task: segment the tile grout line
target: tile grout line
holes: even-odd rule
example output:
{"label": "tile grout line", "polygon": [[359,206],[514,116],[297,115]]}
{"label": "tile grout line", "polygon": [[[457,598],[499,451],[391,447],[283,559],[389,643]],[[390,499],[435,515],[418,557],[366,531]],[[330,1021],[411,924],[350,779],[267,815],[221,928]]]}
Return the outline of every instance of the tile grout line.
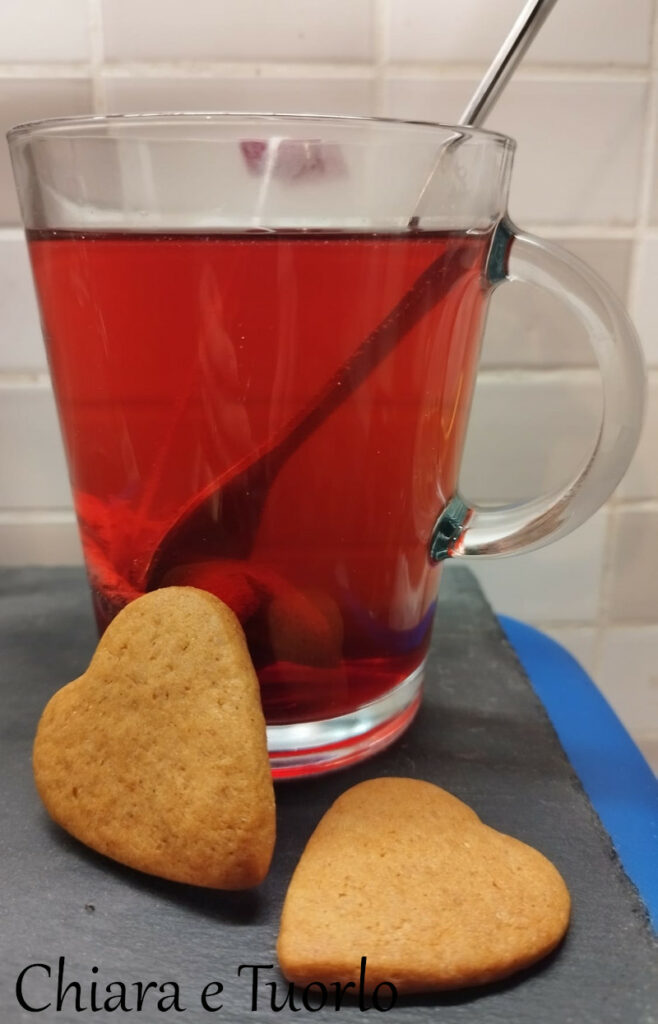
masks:
{"label": "tile grout line", "polygon": [[658,118],[658,70],[655,66],[658,62],[658,0],[654,0],[654,13],[652,37],[652,68],[645,110],[644,139],[640,168],[638,209],[634,234],[634,242],[629,275],[629,308],[633,311],[636,306],[640,283],[639,264],[639,244],[646,236],[650,225],[653,194],[653,182],[654,160],[656,152],[656,122]]}
{"label": "tile grout line", "polygon": [[[654,157],[656,146],[655,134],[658,111],[657,101],[658,27],[658,0],[654,0],[653,11],[649,85],[644,115],[644,141],[640,166],[639,185],[639,196],[630,263],[628,289],[628,309],[632,314],[637,306],[640,284],[640,247],[650,221]],[[610,609],[614,575],[614,540],[617,530],[620,511],[628,509],[631,503],[621,503],[613,493],[608,503],[606,527],[597,617],[597,627],[594,640],[593,665],[595,674],[600,673],[606,630],[612,625]]]}
{"label": "tile grout line", "polygon": [[33,508],[27,507],[12,509],[0,509],[0,526],[25,526],[49,524],[76,524],[76,517],[73,507],[55,506],[51,508],[42,506]]}
{"label": "tile grout line", "polygon": [[0,226],[0,241],[23,241],[25,236],[24,229],[20,226]]}
{"label": "tile grout line", "polygon": [[[256,67],[264,77],[327,77],[331,78],[372,77],[377,71],[377,64],[370,61],[339,61],[335,60],[301,61],[256,61],[252,59],[211,61],[195,60],[165,61],[96,61],[103,54],[102,14],[99,0],[89,0],[90,37],[92,42],[91,61],[55,62],[28,62],[0,63],[0,78],[87,77],[97,62],[105,78],[204,77],[251,77]],[[618,66],[545,64],[521,66],[515,73],[515,80],[547,82],[575,82],[617,83],[648,81],[651,75],[651,68],[643,65]],[[384,58],[381,68],[390,76],[409,80],[428,79],[437,81],[456,80],[479,81],[486,70],[486,63],[404,62],[389,62]],[[385,42],[388,32],[387,8],[389,0],[373,0],[375,50],[378,36]]]}
{"label": "tile grout line", "polygon": [[[648,80],[651,68],[647,65],[625,65],[612,66],[603,64],[590,66],[583,64],[539,64],[535,65],[522,63],[514,72],[514,80],[545,82],[577,82],[622,83]],[[480,81],[487,69],[489,63],[458,63],[425,61],[402,62],[390,61],[387,66],[390,76],[408,80],[430,79],[436,81],[461,80]]]}
{"label": "tile grout line", "polygon": [[619,498],[615,503],[614,508],[620,512],[648,512],[653,513],[658,512],[658,498]]}
{"label": "tile grout line", "polygon": [[9,390],[31,389],[37,391],[50,390],[50,375],[47,369],[27,371],[0,371],[0,389],[8,391]]}
{"label": "tile grout line", "polygon": [[103,78],[116,80],[132,78],[143,80],[162,78],[199,80],[208,79],[250,79],[254,76],[275,79],[289,78],[342,80],[356,78],[366,80],[374,78],[377,70],[375,61],[317,62],[282,62],[252,60],[246,61],[203,62],[199,61],[151,63],[120,63],[104,62],[103,67]]}
{"label": "tile grout line", "polygon": [[0,81],[15,79],[37,79],[41,78],[54,79],[62,78],[75,79],[83,78],[87,80],[90,76],[90,61],[80,61],[79,62],[35,63],[26,63],[0,64]]}

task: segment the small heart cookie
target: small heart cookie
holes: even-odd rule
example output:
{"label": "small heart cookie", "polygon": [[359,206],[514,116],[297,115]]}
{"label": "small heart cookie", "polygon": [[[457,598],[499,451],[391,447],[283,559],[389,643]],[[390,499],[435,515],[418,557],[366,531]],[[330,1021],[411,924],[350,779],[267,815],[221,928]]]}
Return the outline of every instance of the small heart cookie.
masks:
{"label": "small heart cookie", "polygon": [[105,855],[141,871],[189,884],[237,890],[260,884],[269,869],[275,839],[275,806],[258,683],[240,625],[233,612],[214,596],[190,587],[169,587],[146,594],[125,607],[108,627],[85,673],[54,694],[41,716],[33,751],[34,778],[40,795],[50,816],[80,841]]}
{"label": "small heart cookie", "polygon": [[542,958],[558,945],[568,927],[570,897],[558,870],[538,851],[483,824],[472,809],[447,792],[427,782],[397,777],[366,781],[345,792],[324,815],[308,843],[291,880],[283,909],[277,952],[285,978],[303,986],[311,982],[359,984],[361,957],[367,957],[367,989],[386,981],[407,993],[472,986],[500,979]]}

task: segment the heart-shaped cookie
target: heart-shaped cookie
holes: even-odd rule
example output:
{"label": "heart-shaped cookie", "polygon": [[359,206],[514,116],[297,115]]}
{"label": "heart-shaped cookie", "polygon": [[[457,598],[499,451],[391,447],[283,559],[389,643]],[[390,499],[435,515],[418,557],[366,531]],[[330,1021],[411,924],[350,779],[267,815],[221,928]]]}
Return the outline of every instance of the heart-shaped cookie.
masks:
{"label": "heart-shaped cookie", "polygon": [[429,783],[410,779],[386,778],[363,782],[344,793],[323,817],[309,841],[292,878],[283,909],[278,945],[279,962],[286,978],[303,986],[313,981],[359,985],[361,957],[367,957],[366,987],[369,991],[385,980],[407,993],[475,985],[499,979],[537,961],[556,947],[568,927],[570,900],[564,881],[550,862],[536,850],[483,824],[472,809],[445,791]]}
{"label": "heart-shaped cookie", "polygon": [[39,793],[50,816],[83,843],[128,866],[169,879],[202,886],[230,889],[248,888],[261,882],[269,869],[275,839],[275,806],[258,683],[239,622],[229,608],[212,595],[191,587],[171,587],[149,593],[126,606],[109,626],[84,674],[58,691],[46,706],[39,724],[33,751],[34,776]]}

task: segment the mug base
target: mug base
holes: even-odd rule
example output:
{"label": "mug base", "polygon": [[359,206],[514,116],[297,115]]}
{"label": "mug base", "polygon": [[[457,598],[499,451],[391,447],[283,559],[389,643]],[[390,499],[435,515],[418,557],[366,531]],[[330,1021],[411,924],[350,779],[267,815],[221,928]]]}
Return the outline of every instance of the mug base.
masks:
{"label": "mug base", "polygon": [[272,775],[277,780],[301,778],[342,769],[365,759],[386,748],[409,726],[419,708],[425,665],[424,661],[416,670],[386,695],[347,714],[324,720],[286,725],[272,725],[267,727],[267,738]]}

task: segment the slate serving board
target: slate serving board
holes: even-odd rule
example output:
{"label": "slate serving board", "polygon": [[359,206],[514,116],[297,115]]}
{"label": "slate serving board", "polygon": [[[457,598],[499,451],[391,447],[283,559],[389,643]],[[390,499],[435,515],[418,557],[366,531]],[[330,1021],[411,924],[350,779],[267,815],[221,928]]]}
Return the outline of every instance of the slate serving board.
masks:
{"label": "slate serving board", "polygon": [[[138,1021],[142,1024],[202,1024],[206,1021],[363,1020],[358,1001],[317,1011],[271,1010],[267,982],[276,981],[279,1003],[287,990],[276,968],[262,972],[256,1011],[252,1009],[252,972],[236,973],[240,964],[273,964],[279,912],[290,874],[313,827],[338,794],[357,781],[380,775],[407,775],[436,782],[470,804],[487,823],[538,847],[560,868],[573,896],[573,920],[566,942],[549,960],[507,982],[458,993],[402,999],[388,1014],[369,1009],[367,1018],[414,1024],[498,1024],[648,1024],[658,1018],[658,952],[641,900],[620,866],[610,842],[570,766],[549,721],[470,572],[451,566],[444,576],[422,710],[409,731],[392,749],[357,767],[322,779],[278,785],[278,842],[270,877],[256,893],[225,894],[168,883],[127,870],[89,851],[51,824],[42,810],[31,779],[30,748],[39,714],[52,691],[84,670],[96,641],[83,573],[73,569],[7,569],[0,572],[1,726],[0,754],[2,825],[0,840],[0,1022]],[[160,1012],[148,997],[141,1011],[91,1012],[90,982],[97,981],[100,993],[113,981],[177,981],[184,1010]],[[65,982],[79,981],[86,1010],[77,1011],[69,992],[59,1013],[54,1007],[58,961],[65,956]],[[32,1007],[54,1003],[40,1014],[21,1009],[14,994],[18,974],[34,962],[50,966],[51,980],[42,967],[28,973],[23,991]],[[204,1011],[199,1000],[203,987],[213,980],[225,985],[220,997],[211,988],[209,1005],[224,1004],[218,1012]]]}

